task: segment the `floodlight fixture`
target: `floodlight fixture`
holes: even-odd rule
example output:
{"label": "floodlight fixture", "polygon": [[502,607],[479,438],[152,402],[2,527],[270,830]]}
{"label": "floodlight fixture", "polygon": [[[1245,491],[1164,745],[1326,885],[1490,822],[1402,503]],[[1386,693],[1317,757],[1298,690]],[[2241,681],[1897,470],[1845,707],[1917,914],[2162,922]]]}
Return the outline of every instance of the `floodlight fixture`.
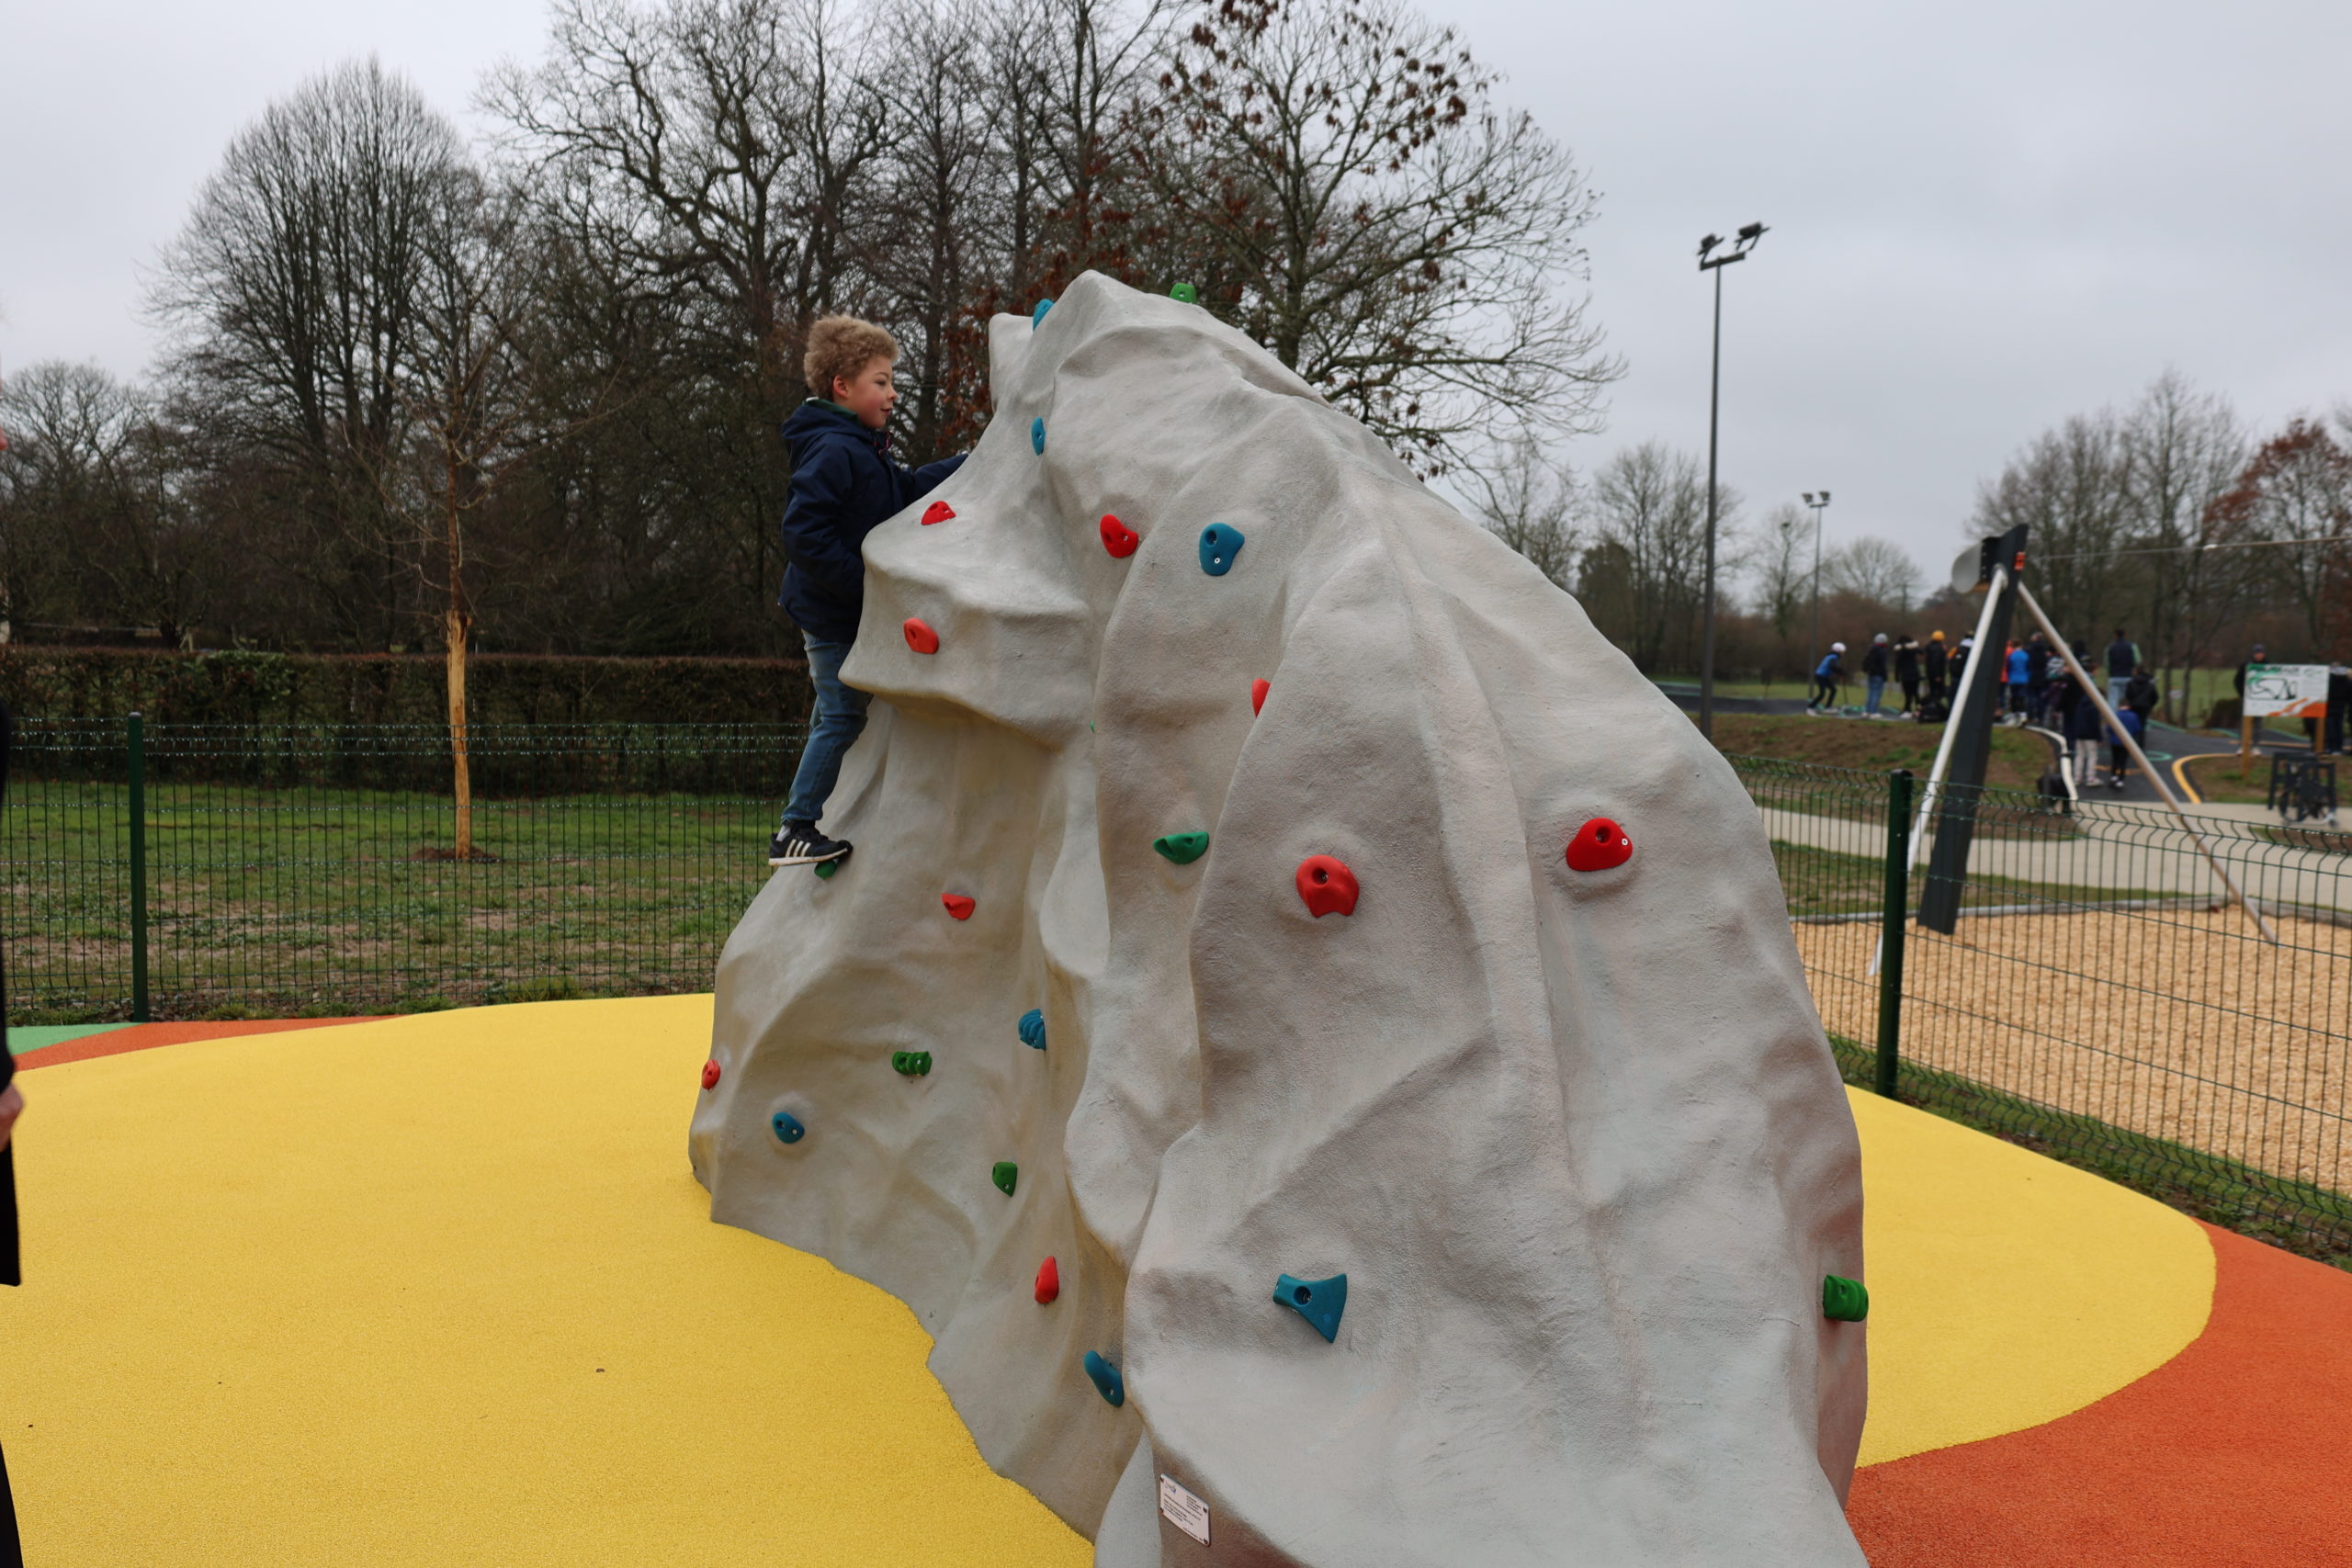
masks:
{"label": "floodlight fixture", "polygon": [[1761,222],[1752,222],[1737,230],[1736,247],[1718,254],[1712,254],[1724,241],[1712,231],[1700,240],[1698,270],[1715,273],[1710,398],[1710,417],[1704,579],[1698,723],[1702,735],[1712,740],[1716,630],[1716,580],[1719,509],[1717,454],[1722,301],[1722,267],[1743,260],[1767,230]]}

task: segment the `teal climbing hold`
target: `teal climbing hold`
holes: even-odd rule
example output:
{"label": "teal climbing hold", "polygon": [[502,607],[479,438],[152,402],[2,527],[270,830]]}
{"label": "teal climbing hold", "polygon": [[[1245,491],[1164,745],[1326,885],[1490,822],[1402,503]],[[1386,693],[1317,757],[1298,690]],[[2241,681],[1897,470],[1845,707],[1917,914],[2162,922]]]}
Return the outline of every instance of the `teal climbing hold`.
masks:
{"label": "teal climbing hold", "polygon": [[777,1111],[772,1117],[771,1122],[774,1133],[778,1141],[786,1145],[796,1144],[805,1136],[806,1128],[798,1120],[786,1112]]}
{"label": "teal climbing hold", "polygon": [[905,1076],[926,1076],[932,1068],[932,1055],[927,1052],[892,1052],[891,1064],[894,1070]]}
{"label": "teal climbing hold", "polygon": [[1303,1280],[1282,1273],[1272,1297],[1275,1302],[1297,1313],[1329,1342],[1334,1340],[1346,1305],[1347,1278],[1344,1273],[1321,1280]]}
{"label": "teal climbing hold", "polygon": [[841,866],[841,861],[837,859],[817,863],[814,867],[814,874],[820,879],[830,879],[837,873]]}
{"label": "teal climbing hold", "polygon": [[993,1165],[991,1176],[992,1181],[1007,1197],[1014,1194],[1018,1178],[1017,1162],[999,1161]]}
{"label": "teal climbing hold", "polygon": [[1203,831],[1191,831],[1162,835],[1153,840],[1152,848],[1164,858],[1174,864],[1187,864],[1200,858],[1209,847],[1210,835]]}
{"label": "teal climbing hold", "polygon": [[1036,454],[1042,455],[1046,447],[1046,424],[1041,415],[1032,420],[1031,438],[1033,448]]}
{"label": "teal climbing hold", "polygon": [[1170,298],[1180,302],[1188,303],[1198,303],[1198,290],[1191,282],[1178,282],[1170,289]]}
{"label": "teal climbing hold", "polygon": [[1031,1009],[1019,1019],[1017,1029],[1019,1038],[1029,1046],[1041,1051],[1046,1048],[1046,1031],[1042,1010]]}
{"label": "teal climbing hold", "polygon": [[1204,529],[1199,541],[1199,558],[1203,570],[1210,576],[1223,576],[1229,570],[1238,554],[1246,543],[1245,537],[1238,530],[1219,522]]}
{"label": "teal climbing hold", "polygon": [[1824,1280],[1822,1296],[1822,1310],[1825,1316],[1835,1321],[1860,1322],[1866,1319],[1870,1308],[1867,1289],[1859,1281],[1834,1275],[1826,1275]]}
{"label": "teal climbing hold", "polygon": [[1048,297],[1040,299],[1033,310],[1032,318],[1033,330],[1041,323],[1053,306],[1054,300]]}
{"label": "teal climbing hold", "polygon": [[1123,1406],[1125,1400],[1124,1382],[1118,1368],[1097,1352],[1089,1350],[1083,1358],[1084,1370],[1103,1399],[1114,1407]]}

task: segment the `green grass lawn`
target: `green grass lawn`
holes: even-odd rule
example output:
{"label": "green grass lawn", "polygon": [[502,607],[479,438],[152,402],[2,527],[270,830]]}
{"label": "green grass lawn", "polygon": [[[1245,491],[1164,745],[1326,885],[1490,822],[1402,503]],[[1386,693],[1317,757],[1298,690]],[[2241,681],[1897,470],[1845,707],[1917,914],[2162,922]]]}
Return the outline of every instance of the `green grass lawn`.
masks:
{"label": "green grass lawn", "polygon": [[[705,989],[721,944],[769,872],[762,851],[773,823],[773,802],[684,795],[577,795],[476,802],[475,843],[494,859],[454,862],[451,808],[447,797],[368,791],[177,785],[150,791],[147,846],[151,1010],[156,1017],[331,1014],[568,996]],[[131,998],[128,792],[112,784],[16,781],[6,812],[12,1019],[21,1023],[90,1021],[129,1017]]]}

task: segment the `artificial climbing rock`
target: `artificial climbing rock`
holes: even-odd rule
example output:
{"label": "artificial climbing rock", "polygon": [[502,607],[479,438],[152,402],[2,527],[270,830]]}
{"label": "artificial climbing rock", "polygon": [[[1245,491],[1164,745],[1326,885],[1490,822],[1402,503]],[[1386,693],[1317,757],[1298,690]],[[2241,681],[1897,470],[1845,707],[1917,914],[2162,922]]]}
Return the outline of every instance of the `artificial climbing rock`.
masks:
{"label": "artificial climbing rock", "polygon": [[991,1180],[1007,1197],[1014,1194],[1018,1178],[1018,1167],[1015,1161],[998,1161],[992,1167]]}
{"label": "artificial climbing rock", "polygon": [[1609,869],[1623,864],[1630,859],[1633,848],[1630,839],[1613,819],[1597,818],[1585,822],[1572,837],[1566,852],[1566,861],[1571,869],[1580,872],[1591,872]]}
{"label": "artificial climbing rock", "polygon": [[1327,914],[1351,916],[1358,901],[1359,886],[1354,874],[1343,862],[1326,853],[1307,857],[1299,864],[1295,875],[1297,890],[1311,914],[1318,919]]}
{"label": "artificial climbing rock", "polygon": [[1832,1274],[1825,1277],[1822,1293],[1822,1310],[1825,1316],[1833,1320],[1846,1322],[1863,1322],[1869,1312],[1869,1292],[1860,1281]]}
{"label": "artificial climbing rock", "polygon": [[934,501],[926,508],[920,520],[922,525],[933,525],[955,518],[956,514],[949,504],[943,501]]}
{"label": "artificial climbing rock", "polygon": [[973,897],[953,894],[942,894],[942,904],[950,917],[958,921],[968,920],[976,908],[976,901]]}
{"label": "artificial climbing rock", "polygon": [[1099,526],[1101,539],[1105,551],[1114,558],[1125,558],[1133,555],[1139,545],[1139,536],[1114,515],[1106,513],[1101,519]]}
{"label": "artificial climbing rock", "polygon": [[[1216,1510],[1213,1550],[1169,1533],[1170,1553],[1269,1568],[1591,1562],[1619,1568],[1863,1568],[1840,1506],[1860,1438],[1870,1327],[1818,1315],[1824,1275],[1866,1279],[1858,1141],[1753,802],[1692,726],[1544,574],[1417,479],[1383,440],[1215,313],[1088,275],[1062,284],[1050,333],[1011,312],[990,325],[993,417],[953,479],[865,536],[863,618],[841,678],[876,699],[823,823],[860,869],[819,886],[764,877],[718,962],[711,1043],[728,1091],[694,1096],[688,1148],[716,1218],[816,1255],[906,1303],[981,1457],[1121,1564],[1158,1561],[1154,1482],[1164,1472]],[[1344,1351],[1268,1299],[1277,1272],[1297,1265],[1349,1270]],[[1560,859],[1580,823],[1621,810],[1650,825],[1633,866],[1575,873]],[[1318,852],[1363,866],[1355,919],[1283,897],[1283,871]],[[1206,576],[1184,547],[1217,520],[1247,533],[1248,569]],[[1089,1347],[1136,1373],[1132,1413],[1102,1404],[1077,1366]],[[1001,1029],[1050,997],[1050,1053],[1011,1058]],[[921,1040],[956,1067],[890,1083],[871,1060]],[[1070,1258],[1054,1303],[1025,1314],[1017,1298],[1047,1253]],[[826,1131],[820,1149],[782,1148],[767,1122],[779,1105]],[[1163,872],[1155,834],[1209,830],[1209,854]],[[933,900],[986,887],[990,919],[941,927]],[[944,646],[921,659],[891,640],[905,616],[929,617]],[[1151,546],[1104,567],[1103,513]],[[1016,1197],[988,1199],[984,1176],[1006,1156],[1023,1166]],[[1279,672],[1284,698],[1249,721],[1254,681]],[[916,525],[945,496],[963,526]]]}
{"label": "artificial climbing rock", "polygon": [[1220,577],[1227,574],[1247,540],[1240,531],[1226,524],[1216,523],[1204,527],[1200,538],[1198,549],[1202,570],[1209,575]]}
{"label": "artificial climbing rock", "polygon": [[716,1087],[721,1077],[720,1064],[714,1058],[706,1061],[701,1070],[700,1080],[702,1089],[707,1091]]}
{"label": "artificial climbing rock", "polygon": [[910,617],[902,625],[902,633],[908,647],[917,654],[929,655],[937,653],[941,641],[936,631],[921,618]]}
{"label": "artificial climbing rock", "polygon": [[925,1052],[900,1051],[892,1053],[890,1060],[893,1070],[905,1077],[927,1076],[933,1065],[931,1053]]}
{"label": "artificial climbing rock", "polygon": [[1123,1380],[1118,1367],[1095,1351],[1090,1350],[1084,1355],[1083,1365],[1086,1373],[1104,1401],[1114,1407],[1124,1406],[1125,1396]]}
{"label": "artificial climbing rock", "polygon": [[1033,419],[1030,434],[1033,449],[1035,454],[1042,456],[1046,448],[1046,423],[1041,415]]}
{"label": "artificial climbing rock", "polygon": [[1271,682],[1262,678],[1253,680],[1251,686],[1251,703],[1253,715],[1261,714],[1263,705],[1271,689]]}
{"label": "artificial climbing rock", "polygon": [[1034,1298],[1038,1304],[1049,1304],[1058,1296],[1060,1286],[1056,1258],[1049,1255],[1038,1269],[1034,1288]]}
{"label": "artificial climbing rock", "polygon": [[789,1113],[779,1111],[771,1116],[771,1128],[776,1139],[786,1145],[797,1144],[805,1136],[806,1129],[803,1123]]}
{"label": "artificial climbing rock", "polygon": [[1162,835],[1153,840],[1152,848],[1165,859],[1175,864],[1186,864],[1197,860],[1207,851],[1211,836],[1205,831],[1188,831]]}
{"label": "artificial climbing rock", "polygon": [[1025,1044],[1041,1051],[1046,1047],[1046,1030],[1044,1016],[1040,1009],[1031,1009],[1020,1018],[1017,1028],[1018,1036]]}
{"label": "artificial climbing rock", "polygon": [[1320,1280],[1304,1280],[1285,1274],[1279,1275],[1272,1300],[1296,1313],[1328,1341],[1334,1341],[1345,1307],[1347,1293],[1347,1276],[1343,1273]]}

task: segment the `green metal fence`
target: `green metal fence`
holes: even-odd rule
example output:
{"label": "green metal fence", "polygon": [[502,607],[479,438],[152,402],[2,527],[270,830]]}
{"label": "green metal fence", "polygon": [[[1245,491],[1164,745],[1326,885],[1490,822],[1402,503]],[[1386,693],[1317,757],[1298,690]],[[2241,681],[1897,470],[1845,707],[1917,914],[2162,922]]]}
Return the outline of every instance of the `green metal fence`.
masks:
{"label": "green metal fence", "polygon": [[455,860],[448,735],[439,728],[144,726],[127,722],[20,721],[1,839],[10,886],[6,912],[12,1021],[19,1023],[400,1010],[472,1002],[706,989],[725,936],[768,873],[763,852],[802,739],[801,726],[477,727],[469,738],[477,859]]}
{"label": "green metal fence", "polygon": [[[2262,824],[2192,815],[2189,828],[2165,809],[1996,790],[1951,791],[1930,806],[1920,841],[1908,844],[1910,779],[1741,757],[1733,761],[1763,815],[1817,1005],[1849,1079],[2102,1169],[2218,1221],[2323,1252],[2352,1253],[2352,855],[2278,841]],[[1965,876],[1939,888],[1928,852],[1947,806],[1973,808],[1975,829]],[[2278,941],[2233,901],[2214,862],[2246,893]],[[1941,891],[1955,912],[1948,932],[1922,922]]]}
{"label": "green metal fence", "polygon": [[[800,726],[483,727],[470,737],[477,860],[454,860],[449,743],[439,728],[140,726],[135,722],[21,722],[1,839],[12,1022],[358,1013],[565,996],[706,989],[727,934],[768,874],[763,852],[803,739]],[[2162,810],[1982,789],[1932,799],[1917,839],[1909,778],[1736,757],[1768,831],[1817,1005],[1849,1079],[2104,1169],[2214,1218],[2316,1250],[2352,1253],[2352,859],[2326,838],[2283,839],[2260,824],[2203,818],[2194,832]],[[1928,852],[1954,801],[1973,815],[1967,875],[1939,884]],[[2208,851],[2251,896],[2278,941],[2230,903]]]}

